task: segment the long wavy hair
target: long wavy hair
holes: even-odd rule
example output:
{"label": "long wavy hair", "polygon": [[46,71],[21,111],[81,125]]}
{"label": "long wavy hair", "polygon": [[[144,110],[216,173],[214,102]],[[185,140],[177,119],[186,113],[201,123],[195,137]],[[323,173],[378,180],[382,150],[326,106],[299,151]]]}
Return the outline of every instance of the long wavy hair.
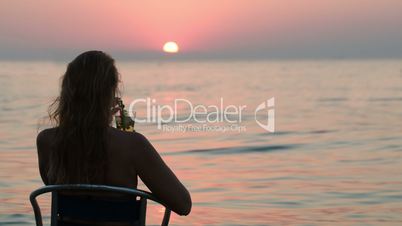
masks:
{"label": "long wavy hair", "polygon": [[118,92],[119,75],[114,63],[114,59],[102,51],[89,51],[81,54],[68,64],[67,70],[62,78],[61,90],[60,94],[49,107],[49,116],[51,121],[55,122],[56,126],[56,135],[51,147],[49,166],[47,176],[50,184],[85,183],[99,184],[103,182],[105,178],[107,170],[107,161],[108,157],[107,150],[107,130],[111,122],[112,116],[111,110],[115,96]]}

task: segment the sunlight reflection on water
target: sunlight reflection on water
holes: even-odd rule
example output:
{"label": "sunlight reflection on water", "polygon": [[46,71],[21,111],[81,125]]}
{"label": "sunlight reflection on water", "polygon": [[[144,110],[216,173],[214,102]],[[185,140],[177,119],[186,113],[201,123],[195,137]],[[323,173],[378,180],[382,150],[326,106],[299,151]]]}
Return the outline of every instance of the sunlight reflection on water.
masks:
{"label": "sunlight reflection on water", "polygon": [[[402,224],[402,143],[401,139],[402,113],[402,63],[397,61],[270,61],[174,62],[126,62],[118,63],[124,85],[123,93],[126,103],[136,98],[153,97],[160,103],[168,104],[175,98],[186,98],[198,104],[216,104],[222,96],[227,104],[245,105],[252,109],[267,98],[275,96],[276,125],[277,131],[273,134],[267,133],[254,122],[253,111],[246,112],[243,124],[248,127],[245,133],[196,132],[178,133],[168,133],[157,130],[155,125],[137,125],[136,129],[148,137],[178,176],[190,190],[194,204],[192,213],[185,218],[172,214],[173,225],[275,225],[282,224],[321,225]],[[0,62],[0,225],[33,225],[33,216],[28,200],[28,193],[41,185],[37,167],[35,144],[38,120],[46,114],[46,107],[57,94],[59,78],[65,68],[65,64],[41,62]],[[160,207],[150,204],[148,219],[149,223],[157,224],[162,215]],[[45,212],[49,210],[48,199],[44,198]],[[144,109],[137,109],[140,116]]]}

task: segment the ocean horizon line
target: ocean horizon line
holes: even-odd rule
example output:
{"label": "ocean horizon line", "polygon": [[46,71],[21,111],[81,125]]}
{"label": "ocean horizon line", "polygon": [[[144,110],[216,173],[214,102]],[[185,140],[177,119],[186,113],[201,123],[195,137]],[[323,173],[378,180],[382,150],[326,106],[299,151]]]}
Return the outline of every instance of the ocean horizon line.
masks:
{"label": "ocean horizon line", "polygon": [[[282,62],[320,62],[331,61],[335,62],[350,61],[397,61],[402,60],[402,56],[400,57],[185,57],[168,56],[162,57],[121,57],[117,55],[114,57],[117,62],[131,62],[135,61],[140,62],[154,62],[158,63],[169,62],[237,62],[242,61],[257,62],[261,61]],[[0,62],[42,62],[46,62],[63,63],[71,61],[72,58],[66,57],[44,58],[38,57],[16,58],[5,58],[0,56]]]}

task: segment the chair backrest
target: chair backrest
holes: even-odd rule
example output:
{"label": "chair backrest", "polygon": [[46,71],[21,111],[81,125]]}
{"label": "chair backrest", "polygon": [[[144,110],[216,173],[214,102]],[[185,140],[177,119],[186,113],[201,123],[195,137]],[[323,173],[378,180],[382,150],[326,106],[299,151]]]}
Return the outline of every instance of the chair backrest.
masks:
{"label": "chair backrest", "polygon": [[145,225],[147,200],[151,200],[165,206],[165,212],[161,226],[168,225],[171,211],[162,202],[158,200],[150,193],[135,189],[126,188],[101,185],[75,184],[71,185],[51,185],[40,188],[32,192],[30,196],[30,201],[33,207],[37,226],[43,226],[40,208],[36,200],[39,195],[52,192],[51,219],[51,226],[70,226],[93,225],[110,225],[114,224],[131,225]]}

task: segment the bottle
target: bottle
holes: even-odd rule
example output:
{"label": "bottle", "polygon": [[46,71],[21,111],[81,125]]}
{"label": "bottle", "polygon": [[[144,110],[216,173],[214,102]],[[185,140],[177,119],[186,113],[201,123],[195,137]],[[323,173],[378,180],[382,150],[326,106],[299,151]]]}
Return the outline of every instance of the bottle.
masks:
{"label": "bottle", "polygon": [[[116,115],[115,118],[116,124],[116,128],[125,131],[132,132],[136,131],[134,129],[135,122],[130,116],[129,118],[128,112],[124,109],[125,105],[124,105],[122,100],[119,98],[117,101],[117,103],[120,109],[119,111],[119,115]],[[134,113],[134,119],[135,117],[135,111]]]}

